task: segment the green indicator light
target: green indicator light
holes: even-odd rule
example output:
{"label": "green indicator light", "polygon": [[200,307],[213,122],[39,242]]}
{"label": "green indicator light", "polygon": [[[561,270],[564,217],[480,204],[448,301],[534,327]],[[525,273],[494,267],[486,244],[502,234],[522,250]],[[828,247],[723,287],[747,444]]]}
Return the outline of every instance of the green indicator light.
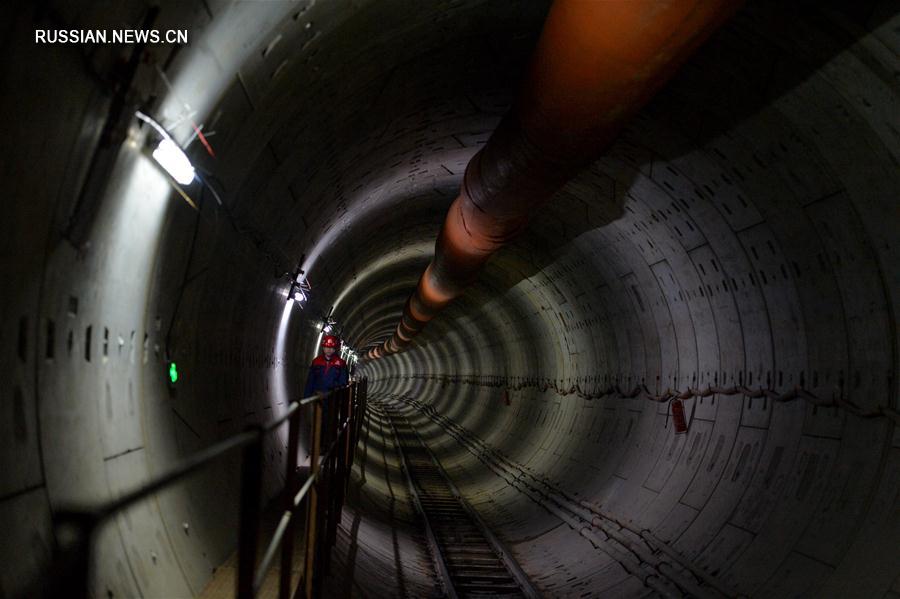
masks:
{"label": "green indicator light", "polygon": [[178,379],[178,375],[177,366],[175,362],[171,362],[169,368],[169,375],[171,383],[176,383]]}

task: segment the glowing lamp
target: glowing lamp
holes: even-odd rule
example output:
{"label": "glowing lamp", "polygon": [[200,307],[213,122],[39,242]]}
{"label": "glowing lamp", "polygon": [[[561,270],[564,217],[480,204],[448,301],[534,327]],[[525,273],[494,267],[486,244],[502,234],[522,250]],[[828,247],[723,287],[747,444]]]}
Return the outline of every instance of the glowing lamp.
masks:
{"label": "glowing lamp", "polygon": [[189,160],[183,151],[169,138],[163,138],[151,155],[167,173],[181,185],[187,185],[191,183],[195,176],[195,171]]}

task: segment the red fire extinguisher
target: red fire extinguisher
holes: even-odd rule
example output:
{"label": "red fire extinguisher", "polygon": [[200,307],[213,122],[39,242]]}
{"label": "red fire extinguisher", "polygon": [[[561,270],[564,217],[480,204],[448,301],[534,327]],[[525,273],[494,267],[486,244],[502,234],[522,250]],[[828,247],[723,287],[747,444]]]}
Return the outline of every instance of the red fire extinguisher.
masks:
{"label": "red fire extinguisher", "polygon": [[684,433],[688,430],[683,403],[680,399],[676,398],[670,401],[670,405],[675,432],[677,434]]}

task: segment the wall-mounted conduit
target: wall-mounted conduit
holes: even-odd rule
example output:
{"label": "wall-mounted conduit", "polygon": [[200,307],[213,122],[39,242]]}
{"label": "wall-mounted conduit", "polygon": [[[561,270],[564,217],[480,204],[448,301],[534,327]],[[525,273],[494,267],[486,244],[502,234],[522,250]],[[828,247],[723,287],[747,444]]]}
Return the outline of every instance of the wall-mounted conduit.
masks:
{"label": "wall-mounted conduit", "polygon": [[711,386],[701,389],[689,387],[683,391],[668,389],[659,394],[654,394],[643,384],[638,385],[629,391],[622,390],[617,384],[600,390],[584,391],[578,383],[566,387],[549,379],[529,378],[524,380],[514,381],[509,377],[489,375],[392,375],[383,377],[378,380],[428,380],[437,381],[443,384],[464,384],[484,387],[503,388],[507,392],[533,388],[543,392],[552,391],[562,396],[573,395],[589,400],[611,397],[627,399],[644,398],[654,402],[663,403],[677,399],[684,400],[721,395],[729,396],[742,395],[751,398],[762,398],[781,403],[801,399],[817,407],[832,407],[842,409],[860,418],[888,418],[900,425],[900,412],[887,405],[879,405],[872,409],[866,410],[860,407],[853,401],[844,397],[842,386],[835,390],[831,399],[823,399],[798,385],[781,392],[771,389],[758,388],[754,389],[741,385],[727,387]]}

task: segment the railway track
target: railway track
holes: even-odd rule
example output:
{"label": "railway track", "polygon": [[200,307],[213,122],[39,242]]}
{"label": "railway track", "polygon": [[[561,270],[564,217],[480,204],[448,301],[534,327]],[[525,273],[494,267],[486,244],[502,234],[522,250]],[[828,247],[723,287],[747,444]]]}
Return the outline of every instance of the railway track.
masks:
{"label": "railway track", "polygon": [[459,493],[438,462],[404,415],[387,402],[377,402],[376,408],[390,425],[396,441],[415,506],[422,516],[432,554],[446,594],[449,598],[516,597],[536,598],[540,597],[520,567]]}

